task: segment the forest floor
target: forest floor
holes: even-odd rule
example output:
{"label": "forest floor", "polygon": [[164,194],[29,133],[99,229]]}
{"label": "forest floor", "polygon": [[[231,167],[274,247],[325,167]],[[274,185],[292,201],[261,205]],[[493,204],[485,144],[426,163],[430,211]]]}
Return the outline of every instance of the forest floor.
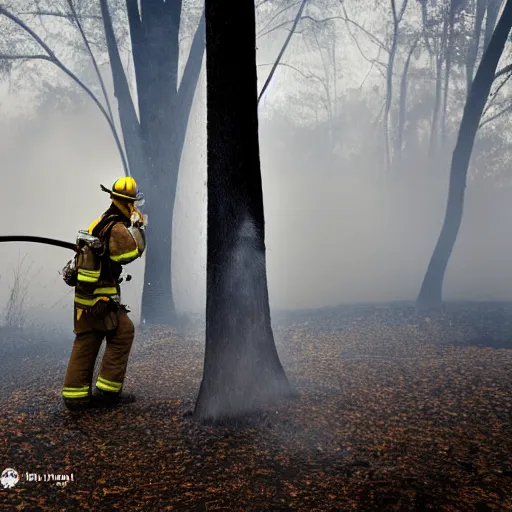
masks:
{"label": "forest floor", "polygon": [[[279,353],[288,376],[299,394],[297,399],[277,405],[247,424],[236,427],[201,426],[183,415],[193,408],[201,379],[203,359],[203,335],[199,332],[154,328],[137,332],[124,389],[137,395],[139,401],[118,409],[72,414],[62,406],[60,393],[72,339],[0,331],[0,471],[11,466],[23,477],[14,488],[0,489],[0,510],[15,511],[168,511],[424,511],[512,511],[512,304],[449,304],[444,314],[431,318],[417,317],[410,305],[353,306],[273,316],[274,332]],[[51,481],[26,482],[25,473],[74,475],[64,488]]]}

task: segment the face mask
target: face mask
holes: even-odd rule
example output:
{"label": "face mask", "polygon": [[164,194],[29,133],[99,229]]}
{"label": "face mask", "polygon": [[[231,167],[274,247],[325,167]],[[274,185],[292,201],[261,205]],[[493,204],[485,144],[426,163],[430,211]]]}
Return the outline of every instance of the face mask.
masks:
{"label": "face mask", "polygon": [[139,191],[136,195],[136,200],[134,204],[134,205],[137,209],[141,210],[145,203],[144,193],[143,195],[143,193]]}

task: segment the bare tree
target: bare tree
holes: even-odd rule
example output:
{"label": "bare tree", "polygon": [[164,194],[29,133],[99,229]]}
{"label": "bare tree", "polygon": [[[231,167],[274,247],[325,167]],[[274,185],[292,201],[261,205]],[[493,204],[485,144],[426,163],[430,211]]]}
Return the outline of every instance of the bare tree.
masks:
{"label": "bare tree", "polygon": [[417,301],[418,309],[440,308],[442,304],[442,289],[445,272],[456,240],[462,219],[467,172],[475,138],[480,122],[496,73],[496,69],[504,48],[512,26],[512,0],[507,0],[506,6],[494,31],[486,51],[480,63],[469,93],[460,126],[457,143],[453,153],[450,180],[449,192],[444,223],[425,276],[422,285]]}
{"label": "bare tree", "polygon": [[[0,5],[0,14],[11,20],[23,31],[30,36],[33,41],[38,44],[45,53],[41,54],[0,54],[0,59],[5,60],[18,60],[22,61],[35,60],[44,60],[50,62],[56,66],[77,84],[92,99],[103,115],[109,125],[121,158],[125,172],[128,174],[129,170],[125,157],[122,145],[115,126],[113,118],[111,116],[111,112],[107,112],[104,106],[88,86],[84,83],[59,59],[51,48],[44,42],[42,38],[23,21],[17,16]],[[50,13],[44,13],[44,15],[54,15]],[[82,25],[78,24],[79,30]]]}
{"label": "bare tree", "polygon": [[449,18],[446,14],[446,7],[442,6],[441,11],[441,15],[439,23],[442,27],[442,29],[440,37],[434,37],[434,42],[433,46],[436,66],[435,69],[435,78],[436,82],[435,91],[435,98],[432,113],[432,117],[429,142],[429,148],[428,153],[430,157],[434,156],[437,150],[438,144],[439,122],[439,113],[442,103],[442,97],[443,65],[447,43],[449,23]]}
{"label": "bare tree", "polygon": [[399,12],[397,9],[395,0],[390,0],[393,19],[393,29],[391,47],[389,51],[387,68],[386,73],[386,81],[387,85],[386,90],[386,98],[384,116],[384,130],[386,154],[387,171],[390,171],[392,163],[392,159],[390,147],[389,122],[389,117],[393,93],[393,77],[395,57],[398,44],[399,26],[402,20],[407,6],[408,0],[403,0]]}
{"label": "bare tree", "polygon": [[419,43],[421,34],[418,34],[413,40],[408,52],[404,66],[400,86],[399,109],[397,133],[396,137],[395,154],[396,166],[399,167],[402,159],[403,139],[403,135],[406,117],[407,99],[408,76],[411,59]]}

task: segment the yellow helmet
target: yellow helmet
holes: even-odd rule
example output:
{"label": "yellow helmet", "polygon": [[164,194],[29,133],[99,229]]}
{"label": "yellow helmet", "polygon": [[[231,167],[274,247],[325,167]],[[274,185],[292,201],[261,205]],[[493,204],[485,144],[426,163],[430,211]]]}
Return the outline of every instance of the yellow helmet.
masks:
{"label": "yellow helmet", "polygon": [[133,177],[128,176],[117,179],[112,186],[111,191],[102,185],[100,185],[102,190],[106,192],[110,193],[111,197],[127,201],[137,201],[137,186],[136,182]]}

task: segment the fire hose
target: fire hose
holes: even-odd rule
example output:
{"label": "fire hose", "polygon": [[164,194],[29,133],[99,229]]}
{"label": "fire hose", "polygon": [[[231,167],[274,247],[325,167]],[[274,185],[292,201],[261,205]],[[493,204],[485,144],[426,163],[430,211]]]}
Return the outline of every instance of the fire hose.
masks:
{"label": "fire hose", "polygon": [[33,236],[13,235],[8,236],[0,236],[0,242],[30,242],[41,243],[55,246],[65,248],[72,250],[76,252],[77,248],[76,243],[72,243],[64,241],[43,237]]}
{"label": "fire hose", "polygon": [[[77,244],[60,240],[53,239],[44,237],[23,235],[9,235],[7,236],[0,236],[0,242],[29,242],[40,243],[68,249],[72,250],[77,253]],[[126,277],[126,281],[130,281],[132,277],[128,274]]]}

